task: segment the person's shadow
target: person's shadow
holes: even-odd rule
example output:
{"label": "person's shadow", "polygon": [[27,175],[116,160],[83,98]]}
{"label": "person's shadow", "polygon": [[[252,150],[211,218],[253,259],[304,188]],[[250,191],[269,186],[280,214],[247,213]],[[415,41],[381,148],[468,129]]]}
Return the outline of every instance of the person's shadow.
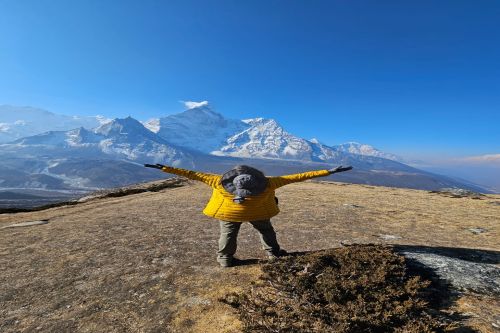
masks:
{"label": "person's shadow", "polygon": [[235,259],[237,258],[233,259],[233,266],[240,266],[255,265],[260,263],[264,263],[267,261],[263,259],[252,258],[244,259]]}

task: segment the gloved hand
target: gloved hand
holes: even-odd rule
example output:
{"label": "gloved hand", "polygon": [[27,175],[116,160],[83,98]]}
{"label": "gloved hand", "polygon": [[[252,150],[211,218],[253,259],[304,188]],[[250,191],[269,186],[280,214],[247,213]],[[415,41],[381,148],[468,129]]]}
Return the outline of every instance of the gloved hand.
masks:
{"label": "gloved hand", "polygon": [[335,173],[347,171],[352,169],[354,167],[350,166],[346,167],[338,166],[338,167],[327,170],[331,173],[329,174],[333,174]]}
{"label": "gloved hand", "polygon": [[144,164],[145,167],[160,169],[161,170],[164,166],[165,168],[165,165],[159,164],[151,165],[153,164]]}

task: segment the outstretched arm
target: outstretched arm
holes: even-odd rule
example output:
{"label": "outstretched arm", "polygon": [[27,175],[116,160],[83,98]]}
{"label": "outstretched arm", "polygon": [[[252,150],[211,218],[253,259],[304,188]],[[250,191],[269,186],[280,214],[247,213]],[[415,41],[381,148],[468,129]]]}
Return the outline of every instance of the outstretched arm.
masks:
{"label": "outstretched arm", "polygon": [[296,182],[299,182],[318,177],[322,177],[330,175],[336,173],[351,170],[352,168],[351,166],[345,167],[340,166],[329,170],[322,170],[312,171],[301,173],[282,176],[274,177],[270,177],[269,180],[274,188],[278,188],[285,185]]}
{"label": "outstretched arm", "polygon": [[220,179],[220,175],[198,172],[184,169],[172,167],[160,164],[153,165],[151,164],[144,164],[145,167],[155,168],[163,171],[167,173],[170,173],[185,177],[194,180],[200,181],[214,188]]}

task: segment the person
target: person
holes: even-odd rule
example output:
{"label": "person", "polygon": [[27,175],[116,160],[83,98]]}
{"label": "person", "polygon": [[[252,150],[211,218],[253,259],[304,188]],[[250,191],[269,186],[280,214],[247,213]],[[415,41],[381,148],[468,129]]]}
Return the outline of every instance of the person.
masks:
{"label": "person", "polygon": [[211,198],[203,211],[205,215],[219,220],[220,226],[220,232],[219,247],[217,255],[217,261],[223,267],[230,267],[236,265],[238,261],[234,257],[237,247],[237,237],[242,222],[249,222],[259,233],[262,246],[270,260],[286,255],[286,251],[282,250],[277,241],[276,234],[270,220],[274,216],[280,213],[275,195],[275,190],[287,184],[304,181],[313,178],[326,176],[336,173],[351,170],[352,166],[346,167],[341,166],[328,170],[320,170],[275,177],[266,177],[262,171],[246,165],[238,165],[221,175],[199,172],[158,164],[145,164],[146,167],[155,168],[167,173],[171,173],[204,183],[212,187],[213,191]]}

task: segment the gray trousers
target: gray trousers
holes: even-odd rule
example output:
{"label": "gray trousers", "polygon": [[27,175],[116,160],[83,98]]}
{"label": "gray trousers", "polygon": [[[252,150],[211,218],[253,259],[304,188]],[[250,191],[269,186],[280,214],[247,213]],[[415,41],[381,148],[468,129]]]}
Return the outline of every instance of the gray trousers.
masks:
{"label": "gray trousers", "polygon": [[[218,256],[217,260],[220,262],[223,261],[231,261],[237,249],[237,238],[242,222],[229,222],[220,220],[220,234]],[[259,233],[262,246],[265,251],[269,254],[274,254],[279,253],[280,247],[277,241],[274,229],[269,219],[268,220],[254,221],[249,222]]]}

